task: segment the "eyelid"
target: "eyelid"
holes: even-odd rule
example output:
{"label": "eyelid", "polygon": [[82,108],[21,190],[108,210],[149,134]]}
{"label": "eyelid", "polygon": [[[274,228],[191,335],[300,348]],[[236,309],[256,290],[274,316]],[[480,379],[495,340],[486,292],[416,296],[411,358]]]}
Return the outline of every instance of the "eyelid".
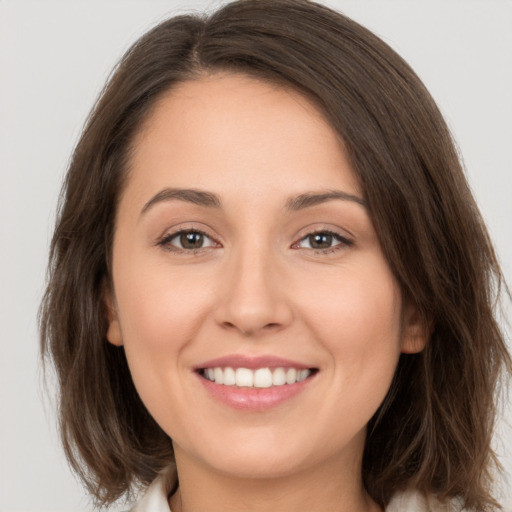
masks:
{"label": "eyelid", "polygon": [[[330,227],[320,227],[312,228],[310,227],[307,231],[303,230],[296,242],[292,244],[291,248],[296,249],[302,249],[319,253],[333,252],[348,247],[353,246],[354,242],[352,237],[346,234],[341,233],[340,230]],[[333,236],[339,243],[328,248],[319,249],[311,248],[304,248],[299,246],[299,244],[309,237],[316,234],[327,234]]]}
{"label": "eyelid", "polygon": [[[179,253],[193,254],[207,250],[211,248],[218,248],[222,247],[222,243],[219,241],[219,237],[212,235],[208,229],[185,223],[166,230],[156,241],[155,245],[160,246],[164,249],[170,252]],[[182,248],[171,244],[170,242],[177,237],[184,233],[198,233],[209,239],[212,243],[208,246],[199,248],[191,249]]]}
{"label": "eyelid", "polygon": [[[159,246],[171,252],[180,253],[192,254],[204,251],[213,248],[221,248],[223,245],[218,236],[211,234],[210,229],[202,227],[193,224],[185,223],[167,229],[156,241],[155,245]],[[292,249],[302,249],[321,254],[343,249],[354,245],[353,237],[344,230],[330,226],[309,226],[303,229],[291,246]],[[205,247],[187,249],[179,247],[170,243],[174,239],[184,233],[198,233],[209,239],[211,244]],[[299,244],[309,237],[317,234],[327,234],[335,238],[339,242],[334,245],[327,248],[300,247]]]}

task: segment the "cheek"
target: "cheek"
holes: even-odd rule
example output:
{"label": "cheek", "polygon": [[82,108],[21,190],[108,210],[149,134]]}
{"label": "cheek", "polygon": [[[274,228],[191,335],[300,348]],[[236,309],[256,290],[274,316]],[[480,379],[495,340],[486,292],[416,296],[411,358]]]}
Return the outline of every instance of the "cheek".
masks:
{"label": "cheek", "polygon": [[185,272],[171,272],[167,264],[156,262],[139,266],[135,260],[130,265],[118,266],[118,273],[114,277],[116,285],[116,296],[124,346],[132,376],[141,396],[145,394],[143,388],[161,387],[168,379],[179,374],[179,354],[194,337],[201,323],[201,316],[206,309],[203,304],[209,299],[208,291],[201,283],[201,276],[189,275]]}
{"label": "cheek", "polygon": [[[325,333],[326,340],[351,340],[357,348],[387,346],[394,340],[399,345],[401,325],[401,297],[397,283],[386,265],[378,260],[373,262],[371,258],[355,265],[348,265],[340,269],[333,269],[332,274],[325,273],[321,276],[310,273],[306,284],[302,279],[302,289],[296,289],[301,295],[301,301],[305,311],[309,310],[308,320]],[[335,342],[335,346],[342,346]]]}
{"label": "cheek", "polygon": [[345,267],[325,280],[315,279],[315,286],[307,287],[314,292],[302,296],[304,315],[310,329],[325,348],[331,359],[333,385],[344,402],[354,399],[367,402],[369,407],[367,414],[373,415],[372,409],[376,409],[384,398],[391,383],[400,353],[402,315],[401,297],[397,283],[385,264],[379,260],[374,262],[370,260],[361,265]]}
{"label": "cheek", "polygon": [[140,256],[134,251],[130,257],[124,259],[117,265],[114,280],[118,309],[121,315],[121,323],[126,343],[141,343],[163,348],[169,345],[174,345],[180,341],[189,337],[188,333],[193,331],[204,307],[203,303],[209,299],[210,279],[196,268],[188,269],[184,267],[170,265],[161,255],[149,258],[142,250]]}
{"label": "cheek", "polygon": [[[165,262],[154,262],[137,265],[135,261],[123,268],[118,267],[116,291],[124,347],[133,382],[143,403],[159,425],[176,428],[176,420],[189,405],[183,384],[186,380],[183,360],[190,343],[196,336],[206,310],[205,303],[211,299],[208,289],[204,285],[204,277],[196,273],[195,277],[184,271],[171,271]],[[169,435],[176,433],[172,430],[165,429]]]}

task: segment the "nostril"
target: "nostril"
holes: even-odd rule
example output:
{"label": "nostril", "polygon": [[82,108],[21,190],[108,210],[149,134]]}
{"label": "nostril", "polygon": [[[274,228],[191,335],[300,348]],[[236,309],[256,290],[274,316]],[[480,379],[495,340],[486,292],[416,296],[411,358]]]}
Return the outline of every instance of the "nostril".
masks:
{"label": "nostril", "polygon": [[243,323],[243,322],[236,323],[228,321],[224,321],[221,325],[227,329],[235,329],[247,335],[249,335],[257,331],[262,330],[270,330],[275,329],[280,327],[280,324],[277,322],[273,322],[262,325],[256,322],[254,324],[247,322]]}

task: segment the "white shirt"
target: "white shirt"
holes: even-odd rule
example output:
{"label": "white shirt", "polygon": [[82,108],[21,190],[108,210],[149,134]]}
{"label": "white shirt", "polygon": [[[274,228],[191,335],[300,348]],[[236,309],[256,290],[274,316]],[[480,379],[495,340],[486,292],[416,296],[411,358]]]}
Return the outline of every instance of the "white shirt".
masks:
{"label": "white shirt", "polygon": [[[168,497],[171,490],[172,481],[167,473],[163,473],[153,481],[153,482],[147,489],[141,500],[129,512],[171,512],[168,502]],[[435,500],[427,500],[417,492],[406,492],[394,497],[389,504],[385,512],[463,512],[460,507],[456,507],[448,505],[442,505]]]}

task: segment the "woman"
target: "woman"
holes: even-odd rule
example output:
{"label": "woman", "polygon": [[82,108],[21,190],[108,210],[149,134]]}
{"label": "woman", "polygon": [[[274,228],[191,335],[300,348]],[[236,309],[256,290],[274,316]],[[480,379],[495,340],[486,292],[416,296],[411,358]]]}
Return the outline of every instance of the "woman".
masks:
{"label": "woman", "polygon": [[53,358],[61,384],[61,429],[68,458],[100,504],[109,504],[138,485],[153,484],[135,510],[186,512],[209,510],[348,510],[353,511],[454,509],[491,510],[498,506],[492,492],[493,453],[490,446],[498,378],[512,365],[491,307],[502,276],[488,236],[466,183],[448,129],[428,92],[404,61],[365,28],[326,8],[304,0],[235,1],[206,18],[183,16],[167,20],[144,36],[124,57],[92,113],[70,165],[52,246],[50,278],[42,309],[42,350]]}

